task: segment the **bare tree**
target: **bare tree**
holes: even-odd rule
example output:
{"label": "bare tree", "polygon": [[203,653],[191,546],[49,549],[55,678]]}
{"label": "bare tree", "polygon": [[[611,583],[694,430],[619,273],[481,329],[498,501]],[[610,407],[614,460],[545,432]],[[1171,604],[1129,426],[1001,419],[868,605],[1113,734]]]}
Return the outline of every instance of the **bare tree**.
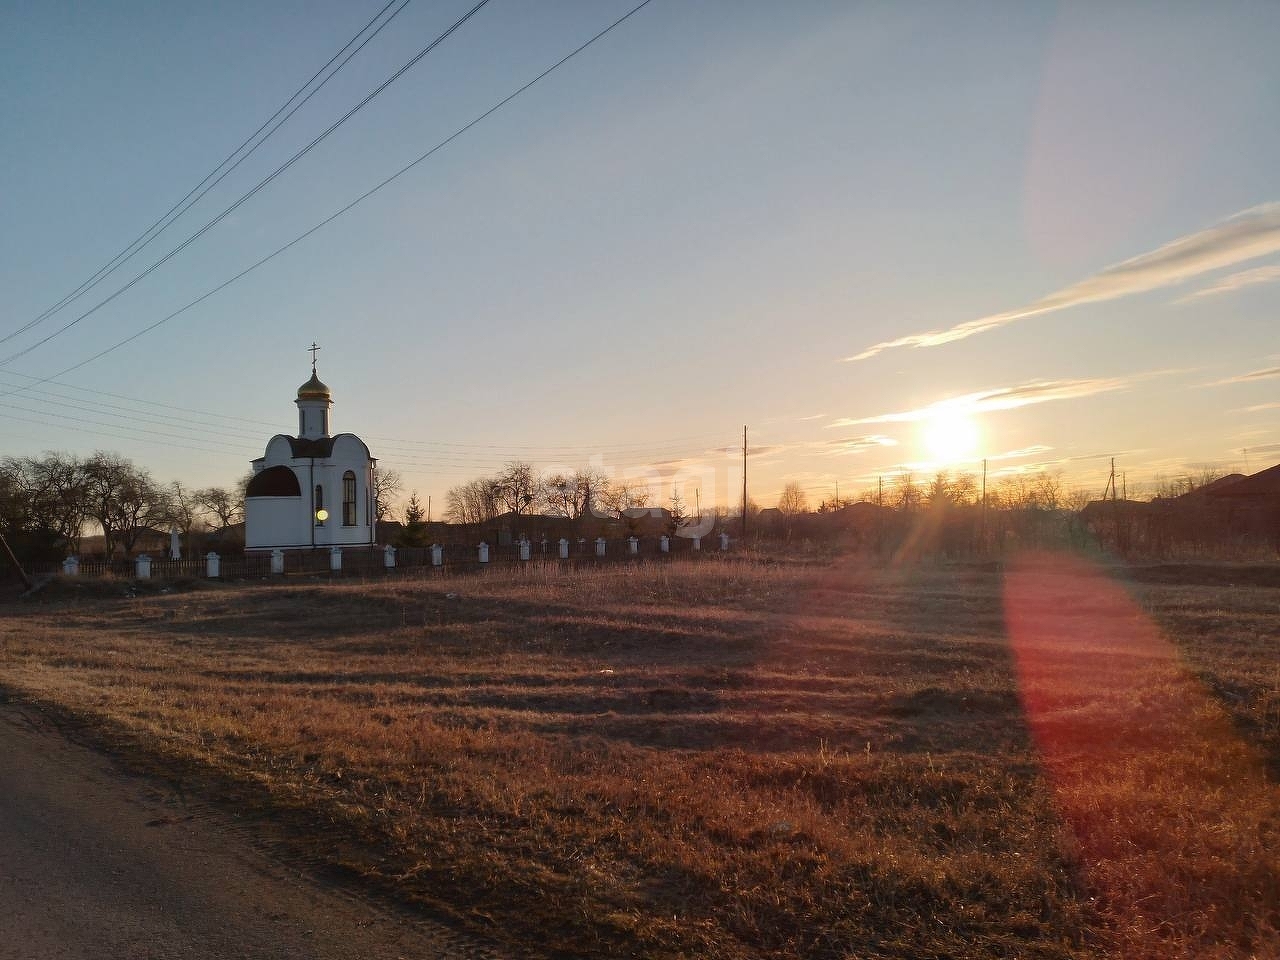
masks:
{"label": "bare tree", "polygon": [[145,528],[165,523],[172,515],[171,501],[167,490],[153,481],[149,473],[138,468],[125,457],[98,451],[85,464],[89,502],[89,514],[103,530],[105,552],[110,556],[117,545],[122,547],[126,556],[131,556],[138,538]]}
{"label": "bare tree", "polygon": [[398,471],[391,469],[375,469],[373,475],[373,489],[375,505],[375,518],[378,523],[391,518],[393,505],[395,500],[403,489],[403,481]]}
{"label": "bare tree", "polygon": [[1224,471],[1219,467],[1212,465],[1206,464],[1200,466],[1189,478],[1192,490],[1198,490],[1211,484],[1225,476]]}
{"label": "bare tree", "polygon": [[576,470],[571,474],[555,474],[545,479],[543,486],[544,503],[550,513],[576,520],[593,505],[601,504],[604,490],[609,486],[609,477],[602,471],[589,467]]}
{"label": "bare tree", "polygon": [[996,488],[996,494],[998,505],[1007,510],[1032,508],[1035,503],[1035,496],[1032,482],[1026,473],[1014,473],[1000,478]]}
{"label": "bare tree", "polygon": [[625,478],[610,484],[600,492],[600,502],[607,510],[620,514],[626,510],[646,507],[650,504],[651,492],[647,483],[641,480]]}
{"label": "bare tree", "polygon": [[6,458],[0,462],[0,524],[24,540],[50,547],[60,542],[69,550],[77,550],[86,517],[86,479],[83,463],[69,454],[47,453],[39,458]]}
{"label": "bare tree", "polygon": [[960,472],[953,477],[950,484],[950,495],[953,502],[960,504],[975,504],[981,499],[981,492],[978,480],[972,473]]}
{"label": "bare tree", "polygon": [[908,471],[898,477],[895,490],[895,505],[898,510],[905,512],[910,512],[918,508],[922,499],[922,493],[912,473]]}
{"label": "bare tree", "polygon": [[517,516],[534,511],[543,498],[543,483],[541,475],[530,463],[522,461],[514,461],[507,464],[495,480],[495,496],[504,511]]}
{"label": "bare tree", "polygon": [[216,520],[219,528],[226,528],[244,519],[244,484],[237,489],[231,489],[223,487],[208,487],[196,491],[194,497],[200,508],[209,516]]}
{"label": "bare tree", "polygon": [[808,501],[806,493],[797,482],[791,481],[785,485],[778,503],[778,510],[788,521],[801,514],[808,512]]}
{"label": "bare tree", "polygon": [[1064,492],[1060,473],[1041,471],[1034,477],[1033,488],[1036,508],[1044,510],[1057,510],[1062,504]]}
{"label": "bare tree", "polygon": [[487,522],[497,516],[501,511],[495,483],[492,479],[482,478],[451,488],[446,495],[446,516],[455,523],[478,525]]}
{"label": "bare tree", "polygon": [[193,491],[183,486],[180,481],[175,480],[168,485],[168,494],[171,511],[168,519],[179,532],[185,545],[190,547],[189,536],[203,509],[199,499],[199,491]]}

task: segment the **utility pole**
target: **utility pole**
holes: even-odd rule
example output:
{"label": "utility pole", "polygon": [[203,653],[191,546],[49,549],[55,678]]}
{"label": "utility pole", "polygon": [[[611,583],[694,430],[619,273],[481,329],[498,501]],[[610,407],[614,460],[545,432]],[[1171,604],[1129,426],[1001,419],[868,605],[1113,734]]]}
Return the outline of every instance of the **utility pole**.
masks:
{"label": "utility pole", "polygon": [[[1110,461],[1110,472],[1108,482],[1108,487],[1111,493],[1113,522],[1116,546],[1123,554],[1127,552],[1122,532],[1118,496],[1119,492],[1116,480],[1114,456]],[[1104,501],[1106,494],[1104,489]]]}
{"label": "utility pole", "polygon": [[28,576],[16,557],[3,533],[0,533],[0,544],[3,548],[3,551],[13,565],[28,590],[34,589],[34,581]]}
{"label": "utility pole", "polygon": [[431,505],[432,499],[429,493],[428,502],[428,508],[426,522],[429,523],[431,522]]}
{"label": "utility pole", "polygon": [[698,524],[701,522],[700,499],[700,486],[695,489],[695,511]]}
{"label": "utility pole", "polygon": [[747,535],[747,450],[747,425],[743,426],[743,447],[742,451],[743,459],[743,477],[742,500],[742,536],[744,543]]}
{"label": "utility pole", "polygon": [[835,483],[835,509],[838,511],[840,508],[840,501],[838,489],[838,480]]}

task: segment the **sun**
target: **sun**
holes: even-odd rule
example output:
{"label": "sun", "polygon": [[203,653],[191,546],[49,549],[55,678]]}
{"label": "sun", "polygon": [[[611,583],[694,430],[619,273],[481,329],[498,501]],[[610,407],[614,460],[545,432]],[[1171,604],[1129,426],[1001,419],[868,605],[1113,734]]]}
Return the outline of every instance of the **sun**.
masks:
{"label": "sun", "polygon": [[939,464],[950,464],[973,459],[979,449],[980,431],[972,417],[960,411],[949,410],[936,413],[923,423],[921,434],[924,446],[931,460]]}

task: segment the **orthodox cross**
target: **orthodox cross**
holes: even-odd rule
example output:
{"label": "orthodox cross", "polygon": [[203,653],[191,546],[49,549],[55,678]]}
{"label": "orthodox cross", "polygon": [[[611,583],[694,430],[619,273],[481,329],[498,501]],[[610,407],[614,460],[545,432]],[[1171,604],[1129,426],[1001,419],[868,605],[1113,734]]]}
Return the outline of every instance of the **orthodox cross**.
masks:
{"label": "orthodox cross", "polygon": [[316,353],[321,349],[314,341],[309,350],[312,354],[312,362],[313,374],[316,374]]}

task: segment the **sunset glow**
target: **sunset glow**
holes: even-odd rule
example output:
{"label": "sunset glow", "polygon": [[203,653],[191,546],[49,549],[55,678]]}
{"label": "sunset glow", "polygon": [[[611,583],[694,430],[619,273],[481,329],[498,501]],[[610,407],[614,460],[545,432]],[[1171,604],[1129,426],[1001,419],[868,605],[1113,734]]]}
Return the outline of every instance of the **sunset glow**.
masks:
{"label": "sunset glow", "polygon": [[[613,0],[593,4],[487,5],[419,58],[419,50],[474,4],[408,4],[313,96],[276,111],[373,13],[330,0],[299,8],[221,3],[168,16],[55,3],[9,5],[0,75],[5,101],[6,236],[0,243],[6,318],[0,325],[0,455],[113,451],[191,489],[234,486],[268,438],[296,422],[292,398],[320,343],[319,373],[335,391],[334,426],[367,437],[380,467],[438,507],[454,489],[523,461],[552,476],[585,468],[669,495],[696,472],[702,507],[739,509],[744,425],[749,427],[749,498],[767,508],[796,480],[813,502],[870,494],[912,472],[979,472],[981,459],[1029,476],[1046,472],[1089,499],[1108,488],[1113,458],[1130,494],[1146,497],[1171,478],[1253,472],[1280,459],[1280,359],[1272,329],[1280,298],[1280,129],[1273,121],[1280,4],[1164,7],[1025,4],[992,19],[913,5],[806,4],[670,5]],[[47,83],[49,63],[68,64],[63,83]]]}
{"label": "sunset glow", "polygon": [[959,410],[941,411],[922,424],[921,439],[929,459],[941,465],[947,465],[972,460],[978,452],[980,437],[979,427],[972,417]]}

